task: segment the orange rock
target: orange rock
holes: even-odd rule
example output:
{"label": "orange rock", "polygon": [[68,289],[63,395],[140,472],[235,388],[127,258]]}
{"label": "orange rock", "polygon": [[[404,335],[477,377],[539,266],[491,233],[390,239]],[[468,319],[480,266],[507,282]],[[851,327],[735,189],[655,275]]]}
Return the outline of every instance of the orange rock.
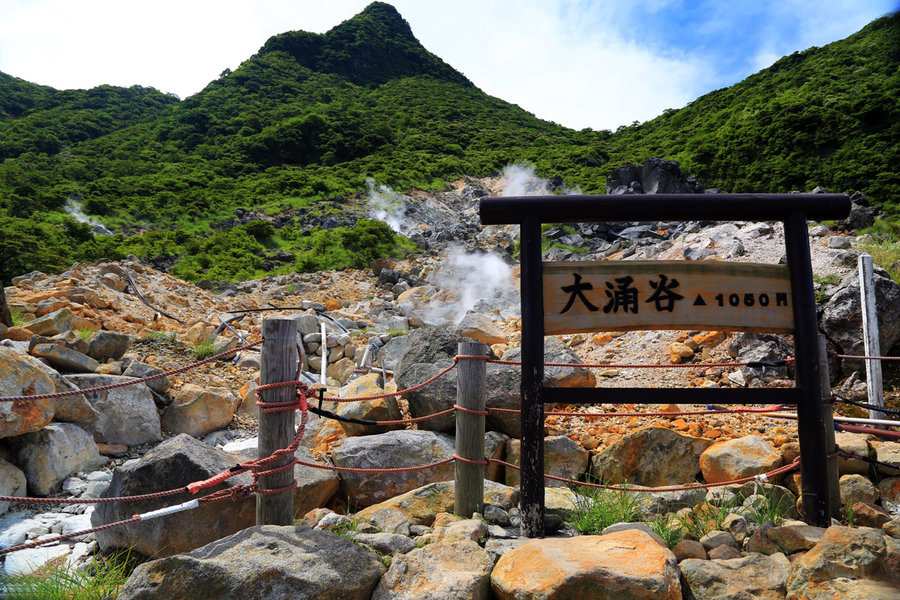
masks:
{"label": "orange rock", "polygon": [[707,430],[704,434],[704,438],[705,437],[709,439],[716,439],[722,436],[722,432],[720,430],[716,429],[709,429],[711,430]]}
{"label": "orange rock", "polygon": [[596,344],[600,345],[604,345],[612,341],[613,337],[608,333],[602,333],[593,336],[593,340]]}
{"label": "orange rock", "polygon": [[667,413],[675,413],[683,411],[680,406],[676,404],[663,404],[658,407],[658,412]]}
{"label": "orange rock", "polygon": [[682,361],[682,357],[676,354],[670,354],[669,359],[670,363],[673,364],[680,364]]}
{"label": "orange rock", "polygon": [[726,338],[725,332],[719,331],[711,331],[693,336],[693,340],[700,346],[714,346]]}
{"label": "orange rock", "polygon": [[341,302],[337,300],[333,299],[329,299],[325,301],[326,310],[330,311],[339,310],[343,307]]}
{"label": "orange rock", "polygon": [[688,426],[684,419],[679,418],[672,422],[673,428],[679,431],[687,430]]}
{"label": "orange rock", "polygon": [[7,329],[5,336],[8,339],[15,341],[28,341],[32,338],[34,334],[29,330],[22,327],[15,326]]}

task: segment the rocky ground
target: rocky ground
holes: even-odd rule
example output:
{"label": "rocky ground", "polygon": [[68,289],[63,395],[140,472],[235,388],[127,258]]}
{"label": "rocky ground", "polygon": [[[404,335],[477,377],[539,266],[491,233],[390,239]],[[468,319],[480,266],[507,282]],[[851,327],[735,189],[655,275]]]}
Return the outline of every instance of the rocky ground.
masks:
{"label": "rocky ground", "polygon": [[[60,275],[29,274],[15,279],[5,295],[21,326],[0,329],[3,373],[43,368],[30,364],[35,356],[67,377],[34,375],[27,385],[11,376],[0,377],[0,396],[89,387],[125,376],[144,376],[195,362],[199,347],[212,353],[259,340],[262,319],[279,314],[292,315],[305,349],[304,369],[311,384],[325,371],[329,395],[351,397],[411,386],[434,372],[456,349],[413,358],[412,345],[448,346],[446,340],[423,332],[458,331],[486,342],[498,358],[515,358],[521,340],[516,263],[511,256],[517,228],[478,226],[477,199],[486,194],[541,192],[548,182],[515,180],[508,178],[458,181],[444,192],[397,195],[383,189],[372,197],[389,195],[394,224],[427,250],[397,261],[380,261],[367,270],[284,275],[234,284],[218,282],[185,283],[138,261],[76,265]],[[258,353],[245,350],[233,360],[220,360],[169,377],[139,398],[98,394],[6,417],[0,428],[3,493],[97,497],[109,485],[128,486],[110,473],[133,467],[185,433],[220,451],[240,452],[253,446],[256,424],[253,389],[258,379]],[[711,331],[602,332],[562,336],[547,347],[564,362],[605,363],[603,367],[548,373],[560,385],[615,387],[760,387],[790,385],[791,374],[784,368],[708,367],[703,364],[785,358],[791,354],[790,338]],[[780,224],[647,223],[551,230],[544,235],[562,245],[544,253],[549,260],[721,260],[778,263],[785,250]],[[672,431],[710,443],[754,437],[782,459],[795,451],[797,437],[795,421],[728,413],[702,416],[547,417],[545,432],[566,458],[583,453],[584,461],[570,474],[604,474],[601,464],[639,429]],[[811,226],[809,238],[821,304],[820,322],[835,350],[860,355],[860,332],[842,298],[852,296],[858,239],[849,229]],[[311,457],[353,464],[353,444],[381,436],[437,436],[407,441],[438,453],[450,428],[441,424],[406,427],[411,433],[358,430],[315,419],[304,446]],[[82,528],[97,518],[98,511],[76,508],[53,514],[12,506],[0,520],[0,546]],[[445,401],[426,391],[423,396],[407,395],[369,410],[344,404],[331,408],[357,418],[381,419],[419,416],[422,407]],[[39,465],[43,449],[65,446],[52,435],[76,422],[97,441],[95,450],[84,450],[91,441],[76,443],[82,461],[53,468]],[[378,503],[367,482],[338,482],[336,476],[323,485],[332,493],[297,514],[325,503],[338,512]],[[834,387],[857,399],[866,398],[857,363],[833,364]],[[515,457],[516,424],[495,423],[494,457]],[[435,541],[432,519],[405,518],[405,539]],[[84,557],[96,550],[99,540],[90,538],[41,555],[46,559],[73,551]],[[488,375],[498,388],[518,389],[507,373],[515,367],[498,367]],[[595,412],[651,411],[655,406],[557,407]],[[396,378],[354,374],[358,366],[376,366],[396,372]],[[900,290],[884,291],[884,314],[897,314]],[[644,370],[616,364],[691,364],[689,368]],[[885,323],[889,349],[900,337],[896,318]],[[854,447],[885,459],[890,453],[855,439]],[[515,502],[505,499],[505,525],[515,524]],[[526,597],[506,594],[505,583],[494,583],[496,597]],[[516,484],[512,474],[494,473],[495,481]],[[104,546],[125,545],[123,539],[99,537]],[[888,406],[897,405],[897,391],[888,387]],[[26,556],[5,568],[26,570]],[[485,546],[486,533],[464,534]],[[401,588],[407,584],[382,582],[378,588]],[[309,525],[320,525],[325,513],[318,513]],[[686,477],[699,473],[694,460]],[[379,597],[406,597],[383,590]],[[696,408],[667,406],[667,412]],[[501,407],[508,399],[488,399]],[[510,537],[495,530],[495,540]],[[746,551],[743,537],[735,545]],[[784,482],[795,491],[797,481]]]}

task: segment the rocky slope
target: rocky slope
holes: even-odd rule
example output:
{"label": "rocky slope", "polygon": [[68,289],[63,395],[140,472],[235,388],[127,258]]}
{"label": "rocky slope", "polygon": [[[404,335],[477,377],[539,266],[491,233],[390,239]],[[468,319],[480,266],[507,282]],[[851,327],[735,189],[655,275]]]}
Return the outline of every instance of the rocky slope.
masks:
{"label": "rocky slope", "polygon": [[[476,200],[486,194],[543,192],[553,185],[507,171],[504,178],[460,181],[440,192],[373,190],[367,208],[417,241],[424,251],[399,261],[380,261],[368,270],[289,275],[233,284],[206,281],[194,287],[137,261],[75,265],[60,275],[33,273],[17,278],[5,293],[20,326],[0,328],[0,396],[24,395],[89,387],[154,374],[193,362],[202,351],[212,353],[259,340],[262,319],[280,313],[292,316],[304,348],[304,375],[311,384],[323,378],[331,396],[354,397],[412,386],[449,364],[459,334],[485,341],[498,357],[515,360],[520,340],[514,227],[480,227]],[[257,353],[249,351],[141,385],[33,405],[14,402],[0,425],[0,493],[91,497],[143,493],[140,481],[176,488],[255,454]],[[313,511],[304,522],[323,530],[359,528],[359,542],[379,552],[353,558],[371,566],[373,583],[358,597],[407,597],[417,585],[399,569],[413,570],[423,582],[449,564],[464,565],[476,582],[455,597],[531,597],[511,583],[519,565],[559,551],[554,545],[517,547],[516,471],[491,468],[485,525],[438,515],[453,508],[444,491],[421,492],[430,481],[452,479],[453,471],[424,477],[356,478],[297,466],[296,514],[327,505],[339,513],[364,508],[352,522],[331,512]],[[559,476],[619,478],[644,486],[673,485],[701,478],[708,482],[768,471],[797,456],[794,421],[728,413],[698,416],[547,417],[547,468]],[[787,548],[780,537],[748,525],[747,510],[735,510],[724,544],[709,542],[690,556],[630,533],[583,543],[635,545],[642,557],[656,556],[649,583],[634,573],[622,576],[674,597],[729,597],[710,593],[722,564],[778,573],[771,597],[792,597],[833,578],[821,574],[843,540],[863,536],[874,557],[849,578],[868,591],[899,584],[886,574],[897,561],[897,468],[874,475],[867,465],[847,460],[842,468],[842,502],[874,529],[811,532],[804,543]],[[790,340],[725,332],[663,331],[566,335],[548,342],[548,358],[556,362],[608,363],[602,368],[547,369],[552,385],[722,387],[787,385],[786,369],[708,368],[703,363],[780,359],[791,354]],[[718,259],[778,263],[785,245],[778,223],[625,223],[548,229],[548,260]],[[453,421],[436,420],[409,427],[377,427],[312,418],[300,455],[348,466],[419,465],[452,452]],[[6,558],[7,572],[25,572],[43,560],[66,555],[76,564],[101,547],[132,546],[144,554],[179,554],[253,524],[246,500],[152,528],[135,527],[41,550],[26,550]],[[854,353],[860,336],[851,301],[858,239],[840,227],[810,226],[810,241],[822,304],[822,327],[837,350]],[[9,506],[0,521],[2,547],[131,516],[137,508],[70,509],[48,514]],[[455,401],[455,383],[440,383],[391,401],[331,405],[347,417],[382,420],[432,413]],[[492,417],[485,443],[492,457],[518,462],[517,420]],[[515,367],[490,365],[488,407],[515,407],[519,384]],[[898,445],[852,435],[839,444],[900,468]],[[677,508],[704,502],[706,493],[678,500],[650,494],[643,515],[673,518]],[[879,313],[897,314],[900,288],[881,276]],[[153,569],[173,569],[170,563],[152,563],[130,585],[125,597],[165,597],[142,588]],[[833,365],[835,384],[856,395],[861,391],[852,364]],[[551,515],[559,515],[579,500],[569,491],[547,492]],[[283,542],[292,548],[298,536],[321,549],[341,539],[304,531]],[[638,369],[614,364],[687,362],[696,366],[674,370]],[[250,530],[232,544],[258,544],[257,536],[286,536],[285,531]],[[648,411],[651,407],[602,405],[583,409],[587,412]],[[900,336],[886,318],[881,346],[891,348]],[[435,501],[431,504],[385,498],[384,489]],[[799,481],[790,475],[781,482],[793,505]],[[386,369],[395,377],[353,372],[359,366]],[[743,504],[756,491],[743,488],[729,492]],[[787,522],[785,535],[807,535],[801,524]],[[558,567],[569,574],[611,566]],[[734,455],[760,459],[726,467]],[[551,589],[550,575],[529,585]],[[198,528],[204,518],[220,524]],[[317,559],[335,554],[315,549]],[[660,186],[643,178],[641,187]],[[565,552],[583,553],[573,544]]]}

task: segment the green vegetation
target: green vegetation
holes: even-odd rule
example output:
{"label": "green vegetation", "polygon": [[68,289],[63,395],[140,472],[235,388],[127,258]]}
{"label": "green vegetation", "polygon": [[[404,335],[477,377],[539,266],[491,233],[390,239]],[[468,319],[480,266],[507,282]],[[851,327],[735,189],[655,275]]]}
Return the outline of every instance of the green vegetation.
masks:
{"label": "green vegetation", "polygon": [[[440,188],[457,176],[487,176],[514,162],[531,162],[542,177],[557,177],[587,193],[602,193],[610,169],[656,156],[678,160],[707,186],[729,191],[783,192],[823,185],[834,191],[860,190],[885,207],[892,218],[898,215],[900,140],[900,15],[881,18],[848,39],[788,56],[737,85],[705,95],[684,108],[616,131],[571,130],[539,119],[516,106],[484,94],[458,72],[422,47],[400,15],[387,4],[378,2],[323,35],[294,31],[270,38],[256,55],[184,101],[148,88],[103,86],[90,90],[55,90],[0,73],[0,279],[34,270],[57,271],[76,261],[121,258],[129,254],[160,261],[179,277],[235,280],[302,269],[345,268],[364,263],[364,257],[401,252],[405,243],[396,236],[390,243],[369,224],[352,236],[345,230],[361,227],[345,198],[365,191],[367,178],[397,188]],[[240,207],[290,221],[278,230],[261,225],[219,226]],[[79,202],[85,212],[119,234],[97,237],[62,212],[67,201]],[[348,236],[360,238],[354,249],[341,249]],[[323,227],[325,217],[335,217],[340,227]],[[274,259],[281,251],[294,255],[292,262]]]}
{"label": "green vegetation", "polygon": [[593,535],[597,534],[610,525],[621,522],[629,522],[637,516],[637,498],[635,493],[624,489],[615,489],[609,490],[586,486],[581,486],[574,488],[575,495],[574,509],[566,513],[565,521],[583,535]]}
{"label": "green vegetation", "polygon": [[900,282],[900,225],[879,219],[872,227],[862,231],[861,233],[870,235],[869,241],[862,242],[858,245],[858,249],[871,255],[873,259],[873,263],[885,269],[894,281]]}
{"label": "green vegetation", "polygon": [[770,522],[775,526],[780,526],[788,514],[793,508],[793,502],[790,496],[784,493],[777,487],[769,484],[748,508],[746,515],[752,521],[760,525],[766,522]]}
{"label": "green vegetation", "polygon": [[0,583],[5,598],[12,600],[102,600],[115,597],[139,561],[127,550],[107,556],[99,556],[91,566],[84,570],[77,570],[66,563],[64,558],[49,564],[31,575],[21,576],[5,576]]}
{"label": "green vegetation", "polygon": [[217,354],[217,348],[214,340],[208,340],[197,344],[192,351],[192,356],[199,361],[209,358]]}

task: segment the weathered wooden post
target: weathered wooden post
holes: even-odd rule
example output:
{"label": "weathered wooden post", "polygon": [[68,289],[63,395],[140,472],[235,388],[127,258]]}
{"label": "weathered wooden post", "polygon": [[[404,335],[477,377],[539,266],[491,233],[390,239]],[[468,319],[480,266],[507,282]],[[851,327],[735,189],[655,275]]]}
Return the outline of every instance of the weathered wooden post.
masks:
{"label": "weathered wooden post", "polygon": [[0,323],[8,327],[12,327],[13,325],[12,317],[7,303],[3,281],[0,279]]}
{"label": "weathered wooden post", "polygon": [[[863,254],[858,257],[858,273],[860,289],[865,356],[879,356],[881,352],[877,310],[876,305],[876,292],[874,284],[874,271],[872,255]],[[884,408],[882,372],[881,360],[865,360],[866,368],[866,380],[869,404]],[[885,413],[874,409],[869,409],[869,417],[873,419],[886,419]]]}
{"label": "weathered wooden post", "polygon": [[827,348],[825,336],[820,334],[818,338],[818,347],[820,367],[821,388],[823,394],[827,399],[823,404],[823,417],[825,433],[825,450],[828,455],[827,462],[827,471],[830,509],[832,517],[840,517],[841,506],[837,457],[832,455],[836,452],[835,434],[833,416],[833,400],[831,400],[831,389],[830,376],[827,353]]}
{"label": "weathered wooden post", "polygon": [[[299,356],[296,344],[296,324],[292,320],[277,317],[263,320],[262,332],[264,343],[261,350],[260,385],[295,380]],[[268,457],[275,451],[289,446],[294,439],[294,410],[267,413],[259,411],[258,458]],[[256,524],[291,525],[293,521],[293,492],[269,495],[261,494],[257,496],[256,511]],[[259,490],[277,489],[289,486],[295,480],[292,468],[259,479]],[[296,395],[295,387],[281,387],[262,391],[261,395],[264,403],[290,402]],[[286,465],[294,458],[290,454],[268,464],[266,470]]]}
{"label": "weathered wooden post", "polygon": [[[482,462],[485,458],[484,436],[485,432],[485,401],[486,360],[461,359],[457,367],[457,405],[472,412],[456,410],[456,455],[468,460]],[[483,507],[485,466],[478,464],[473,464],[457,460],[455,464],[455,480],[454,513],[468,518],[474,513],[482,513]],[[484,343],[460,342],[458,346],[458,354],[469,356],[488,356],[488,350]]]}

